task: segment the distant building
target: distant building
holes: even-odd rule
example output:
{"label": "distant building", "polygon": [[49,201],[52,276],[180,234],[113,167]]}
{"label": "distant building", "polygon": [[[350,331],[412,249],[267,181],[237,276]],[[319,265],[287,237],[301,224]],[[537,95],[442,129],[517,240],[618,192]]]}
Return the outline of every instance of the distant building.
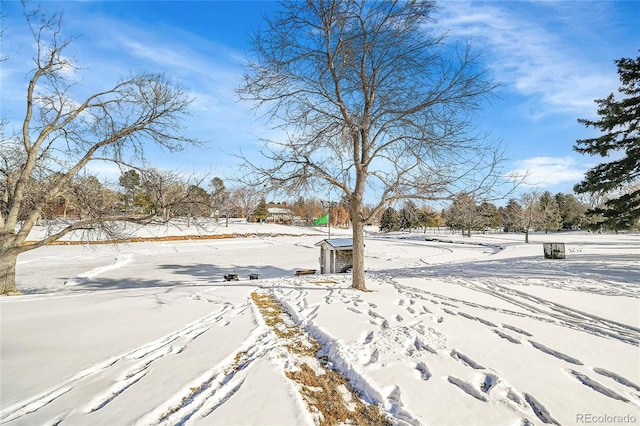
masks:
{"label": "distant building", "polygon": [[326,239],[314,244],[320,247],[320,273],[322,274],[341,273],[346,272],[352,268],[353,260],[353,240],[350,238],[337,238],[333,239]]}
{"label": "distant building", "polygon": [[292,211],[286,208],[276,207],[268,207],[267,209],[268,215],[265,221],[272,223],[276,223],[291,224],[292,220]]}

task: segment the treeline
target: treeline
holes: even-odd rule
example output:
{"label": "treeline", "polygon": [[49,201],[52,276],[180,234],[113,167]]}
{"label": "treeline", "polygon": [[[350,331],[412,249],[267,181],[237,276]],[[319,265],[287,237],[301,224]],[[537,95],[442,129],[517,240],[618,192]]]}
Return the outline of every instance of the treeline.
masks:
{"label": "treeline", "polygon": [[[78,176],[54,199],[46,203],[42,211],[41,219],[48,220],[62,219],[83,220],[99,217],[116,217],[121,215],[146,217],[155,216],[159,220],[166,221],[176,218],[194,219],[203,218],[214,218],[218,220],[228,218],[244,218],[250,221],[263,221],[272,216],[268,210],[274,206],[284,212],[275,215],[280,223],[310,225],[316,219],[330,211],[331,226],[346,227],[351,224],[347,204],[341,201],[328,202],[314,197],[308,198],[300,197],[294,201],[266,201],[267,191],[248,186],[235,186],[229,189],[221,178],[215,177],[210,180],[154,169],[131,169],[122,173],[116,184],[103,183],[96,176]],[[21,218],[27,216],[39,198],[39,194],[55,183],[55,176],[40,181],[28,191]]]}
{"label": "treeline", "polygon": [[444,225],[444,221],[441,215],[429,207],[425,206],[418,208],[414,201],[408,199],[401,209],[397,211],[392,207],[388,207],[382,214],[380,219],[379,228],[381,232],[404,231],[409,231],[413,229],[421,229],[425,232],[427,228],[434,227],[439,227]]}
{"label": "treeline", "polygon": [[460,194],[442,214],[448,227],[465,232],[468,236],[473,231],[492,229],[499,229],[505,232],[524,232],[528,235],[529,230],[543,231],[572,230],[580,229],[588,226],[590,220],[586,214],[588,206],[582,203],[571,194],[558,193],[554,195],[547,191],[540,193],[535,190],[522,195],[519,199],[511,198],[504,207],[498,207],[488,202],[477,203],[472,197],[466,194]]}
{"label": "treeline", "polygon": [[[350,227],[349,205],[344,199],[330,202],[314,197],[300,197],[293,201],[266,202],[266,191],[246,186],[227,188],[223,180],[216,177],[207,182],[175,173],[153,169],[141,170],[129,169],[120,176],[117,185],[106,185],[93,176],[78,176],[53,200],[42,209],[42,219],[70,219],[85,220],[94,217],[115,217],[124,214],[146,216],[154,215],[165,221],[175,218],[245,218],[249,221],[262,221],[273,217],[268,209],[276,206],[279,210],[278,222],[301,225],[312,225],[314,220],[329,212],[331,227]],[[471,235],[472,231],[500,230],[505,232],[552,231],[588,228],[597,218],[587,215],[587,210],[602,201],[581,202],[572,194],[531,191],[518,198],[509,199],[505,206],[498,207],[490,202],[478,202],[468,194],[458,194],[449,207],[439,212],[428,206],[417,206],[414,201],[408,200],[398,209],[388,207],[368,225],[377,225],[382,232],[413,230],[444,226]],[[35,184],[26,195],[27,200],[33,198],[33,203],[25,202],[23,215],[27,215],[41,192],[55,181],[55,175],[52,179]]]}
{"label": "treeline", "polygon": [[[250,218],[264,198],[264,193],[249,187],[239,187],[228,190],[222,180],[216,177],[207,183],[203,180],[173,172],[154,169],[129,169],[120,176],[117,184],[102,183],[96,176],[76,176],[55,199],[46,203],[42,209],[41,219],[49,220],[60,219],[86,220],[99,217],[113,217],[116,221],[119,216],[155,217],[159,220],[166,221],[175,218],[245,217]],[[55,175],[35,185],[25,195],[26,201],[20,215],[26,217],[39,199],[39,194],[55,183]]]}
{"label": "treeline", "polygon": [[527,232],[532,229],[538,231],[576,230],[588,226],[593,220],[585,214],[589,206],[581,202],[573,195],[569,194],[532,191],[523,195],[520,199],[511,198],[503,208],[489,202],[478,202],[468,194],[461,194],[456,197],[449,207],[439,213],[428,207],[418,208],[413,201],[408,201],[398,210],[388,206],[380,219],[379,227],[382,232],[422,229],[445,226],[453,230],[457,230],[469,235],[474,231],[500,230],[506,232]]}

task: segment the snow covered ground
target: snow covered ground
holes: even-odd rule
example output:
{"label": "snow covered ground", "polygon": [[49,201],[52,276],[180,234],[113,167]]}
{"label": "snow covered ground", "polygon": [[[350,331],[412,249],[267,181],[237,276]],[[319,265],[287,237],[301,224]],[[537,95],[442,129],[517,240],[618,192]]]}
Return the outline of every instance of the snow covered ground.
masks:
{"label": "snow covered ground", "polygon": [[[288,350],[264,321],[250,294],[271,294],[289,312],[292,322],[323,345],[319,355],[351,381],[366,402],[379,405],[395,424],[453,425],[584,424],[640,424],[640,235],[595,235],[584,232],[532,235],[528,246],[521,235],[487,234],[465,238],[447,233],[366,235],[367,285],[371,292],[353,291],[349,274],[294,276],[297,269],[318,268],[319,249],[313,245],[327,235],[316,229],[234,223],[229,227],[139,229],[138,235],[254,234],[245,238],[128,243],[124,245],[49,246],[26,253],[18,258],[18,286],[26,295],[0,298],[0,423],[10,425],[59,424],[63,425],[192,424],[231,425],[312,425],[315,418],[286,372],[297,367]],[[567,259],[544,260],[542,242],[566,242]],[[222,275],[236,272],[241,280],[225,283]],[[249,274],[259,274],[260,280],[249,280]],[[332,236],[346,233],[332,228]]]}

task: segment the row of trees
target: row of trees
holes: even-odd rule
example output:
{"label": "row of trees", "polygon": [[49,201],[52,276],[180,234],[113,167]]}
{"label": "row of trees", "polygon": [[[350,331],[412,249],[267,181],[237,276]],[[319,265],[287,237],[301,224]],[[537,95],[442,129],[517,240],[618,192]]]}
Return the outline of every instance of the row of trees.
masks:
{"label": "row of trees", "polygon": [[[119,177],[117,186],[101,182],[96,176],[77,176],[59,194],[44,205],[41,216],[43,220],[69,219],[78,220],[87,220],[93,217],[122,214],[144,218],[154,216],[156,220],[166,222],[175,218],[191,219],[206,218],[244,218],[248,220],[263,221],[269,217],[268,207],[277,207],[291,211],[291,217],[303,223],[309,223],[328,212],[332,226],[349,226],[350,220],[348,209],[343,200],[338,202],[328,202],[314,197],[308,198],[300,197],[294,202],[266,202],[266,192],[246,186],[238,186],[228,189],[221,178],[215,177],[205,185],[202,178],[197,179],[174,172],[154,169],[128,169]],[[47,185],[33,185],[34,191],[27,191],[24,196],[23,211],[19,216],[19,220],[24,220],[39,196],[38,188],[42,188]]]}
{"label": "row of trees", "polygon": [[530,229],[541,230],[547,232],[562,229],[579,229],[590,224],[589,219],[586,215],[588,206],[580,201],[570,194],[558,193],[553,195],[548,191],[542,192],[535,190],[523,194],[519,199],[511,198],[504,207],[497,207],[493,204],[488,202],[477,203],[469,194],[461,194],[454,201],[443,213],[446,225],[454,229],[458,229],[470,236],[472,231],[476,230],[495,229],[501,228],[506,232],[525,232],[525,242],[528,242],[528,233]]}
{"label": "row of trees", "polygon": [[[128,217],[153,218],[153,220],[165,222],[175,218],[193,219],[214,217],[217,221],[221,218],[238,217],[257,220],[267,218],[267,206],[264,192],[244,186],[227,189],[222,179],[215,177],[206,186],[201,178],[197,179],[174,172],[154,169],[129,169],[120,176],[117,187],[103,183],[93,176],[76,177],[59,194],[44,205],[41,218],[46,220],[63,219],[88,220],[94,217],[124,215]],[[25,193],[24,212],[19,215],[19,220],[24,220],[38,196],[38,192],[29,192]]]}
{"label": "row of trees", "polygon": [[379,222],[379,229],[383,232],[410,230],[420,228],[424,231],[430,227],[436,227],[443,226],[444,222],[440,214],[425,205],[419,209],[413,200],[407,200],[398,212],[392,207],[388,207],[383,213]]}

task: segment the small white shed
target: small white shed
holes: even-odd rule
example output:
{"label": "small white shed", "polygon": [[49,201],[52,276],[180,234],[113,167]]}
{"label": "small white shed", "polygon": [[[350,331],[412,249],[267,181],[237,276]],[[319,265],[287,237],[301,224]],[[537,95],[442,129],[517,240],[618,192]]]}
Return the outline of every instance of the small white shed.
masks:
{"label": "small white shed", "polygon": [[352,267],[353,259],[353,240],[350,238],[336,238],[334,239],[325,239],[315,244],[315,245],[320,247],[320,273],[323,274],[338,273],[345,272]]}

